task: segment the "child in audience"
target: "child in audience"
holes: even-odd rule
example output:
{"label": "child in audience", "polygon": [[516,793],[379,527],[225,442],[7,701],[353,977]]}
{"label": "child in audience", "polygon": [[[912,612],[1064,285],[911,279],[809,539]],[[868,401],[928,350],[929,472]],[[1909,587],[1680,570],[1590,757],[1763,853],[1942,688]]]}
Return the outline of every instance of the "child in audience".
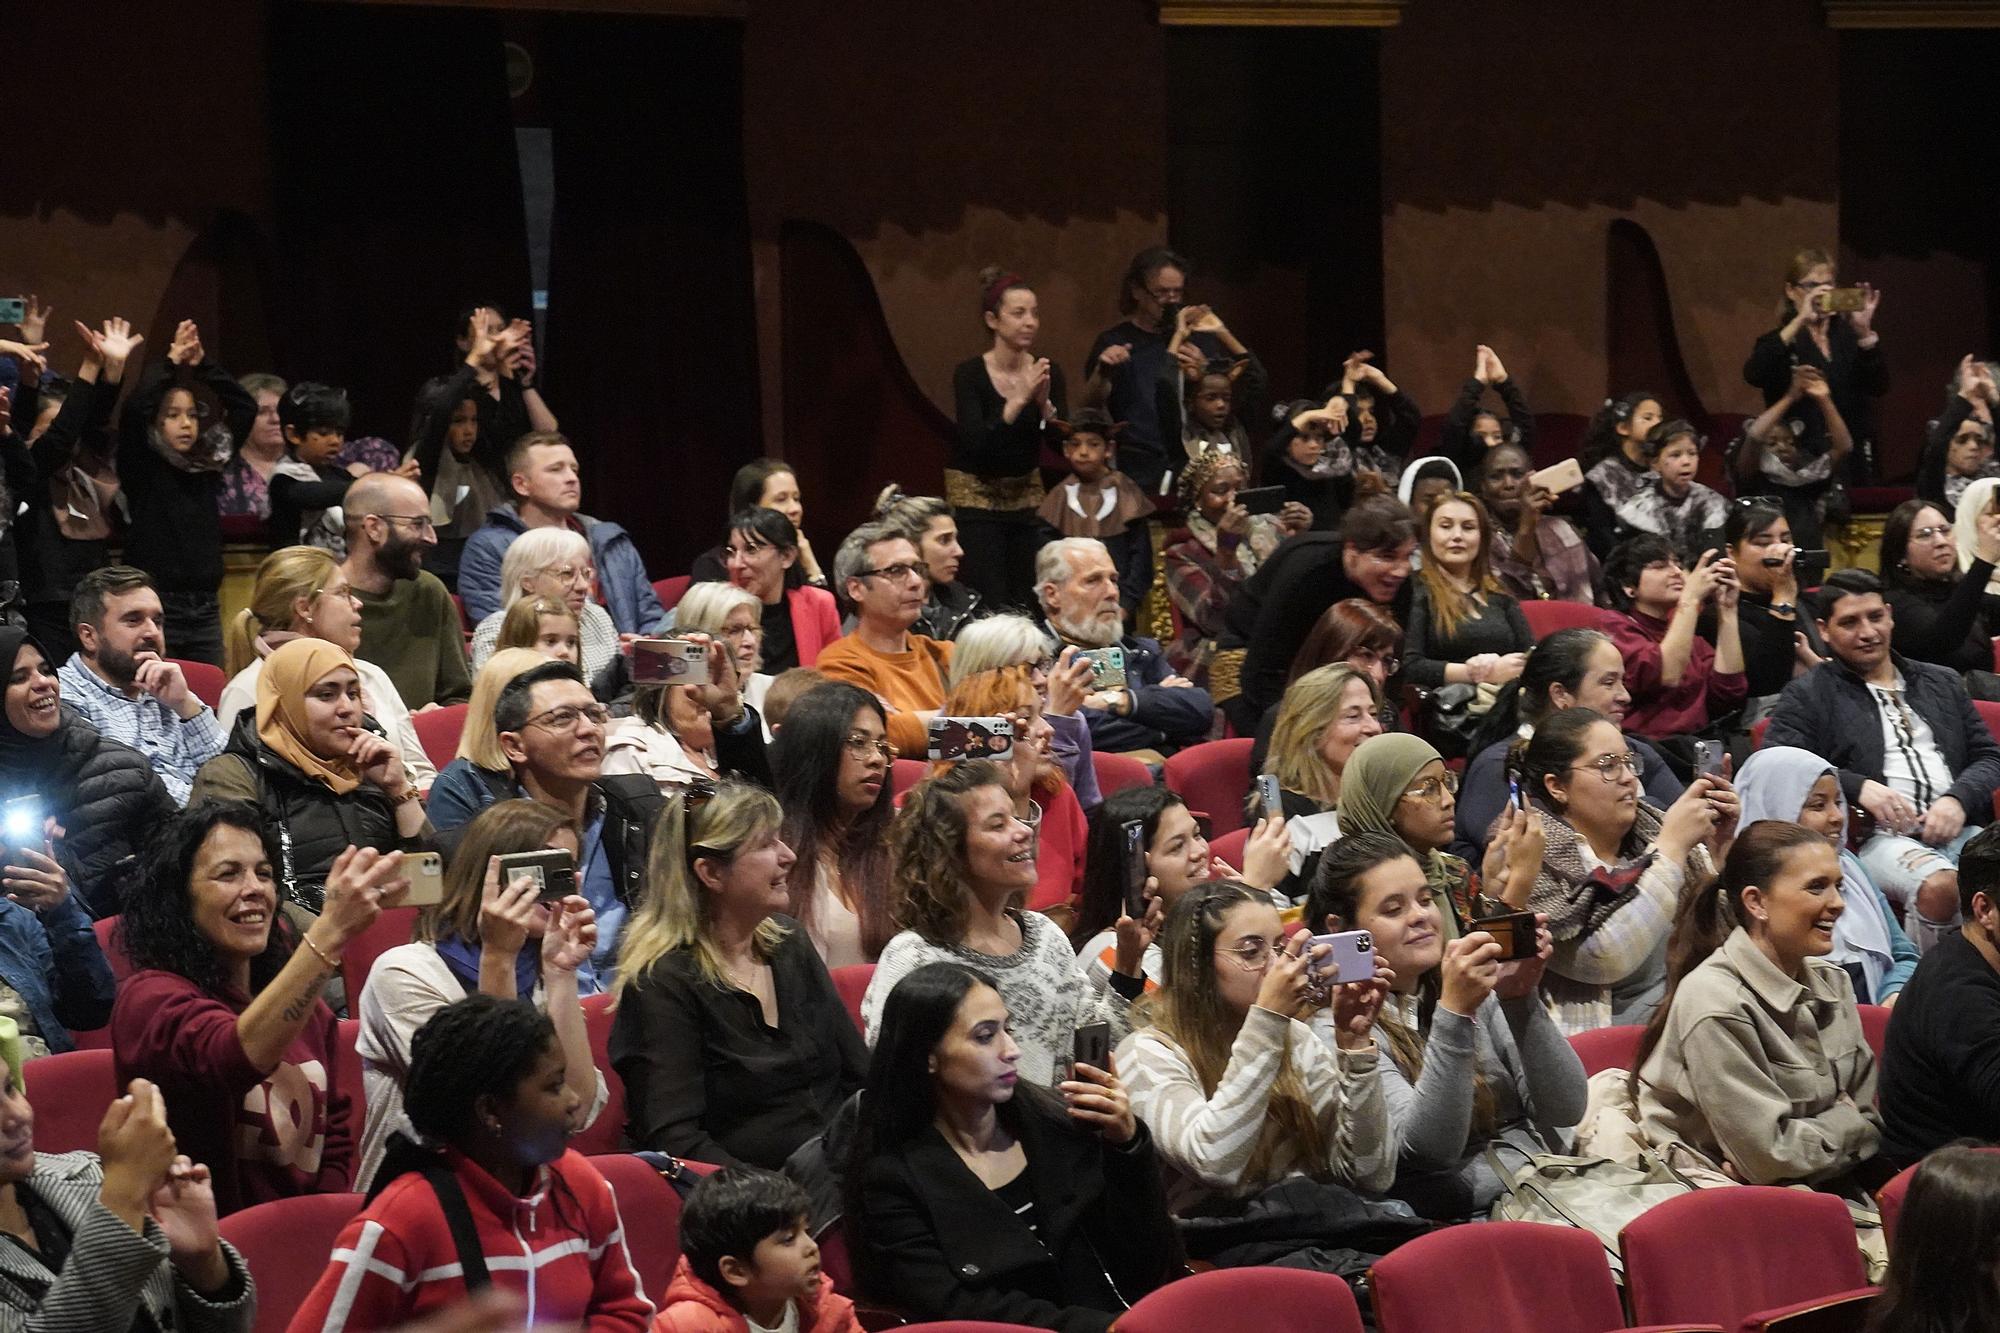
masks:
{"label": "child in audience", "polygon": [[[1418,518],[1420,523],[1427,523],[1429,512],[1439,501],[1449,495],[1463,492],[1462,477],[1455,463],[1447,457],[1435,456],[1418,460],[1405,471],[1397,484],[1397,495]],[[1422,543],[1412,565],[1419,568],[1424,562]]]}
{"label": "child in audience", "polygon": [[[1768,489],[1779,500],[1799,545],[1814,549],[1822,545],[1821,532],[1832,502],[1841,497],[1834,479],[1843,472],[1846,459],[1853,447],[1853,437],[1833,401],[1830,388],[1821,370],[1803,363],[1793,368],[1791,383],[1784,394],[1750,422],[1730,452],[1738,495],[1751,495]],[[1795,414],[1801,403],[1808,401],[1818,406],[1828,447],[1815,453],[1804,421]],[[1920,466],[1919,492],[1924,489]]]}
{"label": "child in audience", "polygon": [[1312,514],[1311,531],[1333,531],[1352,493],[1355,468],[1380,462],[1372,457],[1362,458],[1342,437],[1348,425],[1348,402],[1336,394],[1323,402],[1307,399],[1296,400],[1276,409],[1277,429],[1264,446],[1257,472],[1264,484],[1283,487],[1285,502],[1304,506]]}
{"label": "child in audience", "polygon": [[1667,537],[1679,550],[1695,550],[1710,542],[1725,520],[1729,504],[1721,494],[1694,479],[1699,467],[1702,438],[1688,421],[1673,420],[1656,429],[1650,441],[1652,480],[1615,507],[1619,533],[1647,532]]}
{"label": "child in audience", "polygon": [[[1248,360],[1205,360],[1196,349],[1195,357],[1176,357],[1170,373],[1180,372],[1189,392],[1183,415],[1182,438],[1187,458],[1194,459],[1208,452],[1226,452],[1247,460],[1250,444],[1237,412],[1236,386],[1248,365]],[[1162,421],[1171,421],[1175,418],[1164,415],[1167,399],[1162,399]]]}
{"label": "child in audience", "polygon": [[289,454],[274,471],[268,483],[271,506],[271,529],[280,545],[302,544],[320,547],[339,557],[345,557],[344,519],[340,507],[354,475],[337,464],[350,421],[350,406],[345,390],[318,383],[295,383],[279,402],[279,413]]}
{"label": "child in audience", "polygon": [[516,601],[504,614],[500,630],[494,645],[494,649],[529,648],[551,659],[567,661],[581,667],[581,629],[578,617],[565,603],[542,598],[524,598]]}
{"label": "child in audience", "polygon": [[1654,394],[1635,390],[1615,399],[1607,399],[1587,427],[1580,459],[1586,479],[1583,498],[1588,546],[1602,560],[1617,541],[1617,508],[1644,488],[1652,474],[1649,436],[1662,419],[1662,406]]}
{"label": "child in audience", "polygon": [[1044,496],[1040,509],[1041,519],[1064,537],[1093,537],[1103,542],[1119,571],[1121,604],[1129,613],[1150,587],[1152,572],[1151,544],[1144,519],[1154,511],[1152,503],[1132,480],[1113,467],[1117,437],[1124,428],[1099,410],[1087,408],[1077,411],[1071,420],[1053,423],[1062,436],[1062,450],[1071,472]]}
{"label": "child in audience", "polygon": [[727,1167],[701,1180],[684,1204],[679,1221],[680,1257],[652,1333],[767,1333],[772,1329],[795,1333],[863,1333],[850,1299],[834,1291],[831,1278],[821,1269],[819,1248],[807,1228],[810,1201],[801,1187],[783,1175],[747,1167]]}

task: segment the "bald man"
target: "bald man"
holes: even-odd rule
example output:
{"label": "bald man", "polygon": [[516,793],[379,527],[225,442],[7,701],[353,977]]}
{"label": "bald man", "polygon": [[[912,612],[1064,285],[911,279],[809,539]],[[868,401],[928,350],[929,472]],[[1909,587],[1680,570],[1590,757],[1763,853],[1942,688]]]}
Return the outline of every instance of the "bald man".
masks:
{"label": "bald man", "polygon": [[419,483],[392,473],[369,473],[353,482],[344,499],[347,552],[342,568],[361,607],[362,637],[357,655],[384,669],[410,711],[467,701],[470,693],[470,673],[460,618],[449,593],[439,579],[422,569],[423,554],[438,542],[428,499]]}

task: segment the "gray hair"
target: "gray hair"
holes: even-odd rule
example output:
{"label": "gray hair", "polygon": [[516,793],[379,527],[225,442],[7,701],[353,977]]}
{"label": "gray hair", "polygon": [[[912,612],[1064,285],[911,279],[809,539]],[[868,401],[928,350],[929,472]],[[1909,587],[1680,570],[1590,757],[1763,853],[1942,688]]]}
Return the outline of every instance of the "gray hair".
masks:
{"label": "gray hair", "polygon": [[834,561],[834,581],[844,598],[847,580],[858,577],[870,567],[867,555],[868,548],[877,543],[894,540],[911,540],[900,525],[885,521],[865,523],[849,534],[837,550]]}
{"label": "gray hair", "polygon": [[737,609],[747,607],[760,618],[763,606],[757,596],[746,589],[724,582],[699,582],[689,587],[675,609],[675,630],[719,635],[730,615]]}
{"label": "gray hair", "polygon": [[897,527],[921,552],[921,541],[933,519],[953,516],[951,506],[942,498],[930,496],[913,496],[905,494],[892,482],[880,493],[873,521]]}
{"label": "gray hair", "polygon": [[955,688],[963,679],[985,671],[1040,662],[1055,651],[1054,643],[1033,620],[1017,614],[1001,614],[972,622],[963,628],[955,640],[947,688]]}
{"label": "gray hair", "polygon": [[1075,555],[1089,550],[1110,559],[1108,548],[1099,539],[1084,537],[1066,537],[1044,544],[1037,553],[1035,565],[1035,579],[1037,586],[1047,583],[1061,584],[1068,581],[1074,572],[1072,561]]}
{"label": "gray hair", "polygon": [[588,540],[579,533],[564,527],[531,528],[516,537],[504,553],[501,570],[502,609],[510,607],[522,597],[521,583],[524,579],[545,569],[560,565],[565,559],[576,558],[588,563],[592,557]]}

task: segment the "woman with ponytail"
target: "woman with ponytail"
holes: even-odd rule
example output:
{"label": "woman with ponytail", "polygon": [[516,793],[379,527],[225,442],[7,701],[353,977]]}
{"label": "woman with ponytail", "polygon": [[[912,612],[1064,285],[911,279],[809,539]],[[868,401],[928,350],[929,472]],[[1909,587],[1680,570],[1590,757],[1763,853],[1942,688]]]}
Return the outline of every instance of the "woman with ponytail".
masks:
{"label": "woman with ponytail", "polygon": [[317,638],[334,644],[349,654],[359,680],[363,710],[400,755],[407,774],[420,791],[427,793],[438,775],[415,731],[407,708],[386,671],[356,655],[362,636],[361,608],[338,561],[324,549],[293,545],[272,552],[258,567],[248,607],[237,612],[224,629],[224,667],[231,677],[217,704],[217,719],[227,730],[242,711],[254,711],[264,659],[285,643],[298,638]]}
{"label": "woman with ponytail", "polygon": [[1536,957],[1503,964],[1501,944],[1483,930],[1446,942],[1439,903],[1407,846],[1390,834],[1351,833],[1322,857],[1305,910],[1312,931],[1366,930],[1380,962],[1397,978],[1374,1024],[1377,1042],[1390,1058],[1378,1063],[1397,1169],[1391,1192],[1430,1219],[1453,1220],[1484,1214],[1506,1188],[1489,1164],[1486,1153],[1511,1151],[1523,1157],[1564,1149],[1567,1127],[1582,1119],[1588,1093],[1582,1064],[1541,1003],[1538,987],[1554,946],[1545,927],[1539,930]]}
{"label": "woman with ponytail", "polygon": [[965,557],[951,505],[939,497],[906,495],[893,480],[878,495],[873,519],[899,528],[916,549],[927,580],[928,592],[923,613],[911,627],[912,631],[938,640],[954,640],[965,625],[990,614],[978,592],[957,578]]}
{"label": "woman with ponytail", "polygon": [[1657,1150],[1680,1145],[1743,1184],[1806,1184],[1837,1191],[1846,1184],[1881,1184],[1888,1171],[1869,1169],[1880,1142],[1876,1064],[1862,1027],[1846,970],[1828,959],[1844,907],[1841,863],[1822,832],[1796,824],[1765,819],[1749,827],[1732,845],[1718,880],[1694,886],[1683,896],[1670,947],[1667,997],[1649,1024],[1634,1060],[1641,1137]]}
{"label": "woman with ponytail", "polygon": [[1061,367],[1035,349],[1040,316],[1035,292],[1021,275],[994,267],[980,273],[980,311],[991,342],[987,350],[954,368],[957,433],[945,473],[945,489],[965,549],[960,574],[986,601],[999,607],[1035,608],[1034,560],[1045,533],[1037,511],[1046,493],[1038,470],[1046,445],[1053,451],[1057,440],[1054,423],[1065,417],[1066,391]]}

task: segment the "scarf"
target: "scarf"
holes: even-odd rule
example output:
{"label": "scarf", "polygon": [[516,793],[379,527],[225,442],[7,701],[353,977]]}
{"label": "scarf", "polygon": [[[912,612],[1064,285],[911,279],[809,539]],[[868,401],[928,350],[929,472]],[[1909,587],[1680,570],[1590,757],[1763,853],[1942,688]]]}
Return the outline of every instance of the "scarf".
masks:
{"label": "scarf", "polygon": [[[1241,577],[1246,580],[1255,574],[1261,563],[1277,546],[1281,539],[1276,521],[1271,515],[1250,515],[1248,528],[1235,550]],[[1215,523],[1192,510],[1188,513],[1187,526],[1189,534],[1211,554],[1217,552],[1221,534]]]}
{"label": "scarf", "polygon": [[[1342,772],[1336,812],[1342,837],[1369,830],[1401,837],[1393,822],[1395,808],[1418,774],[1430,763],[1442,761],[1439,752],[1422,738],[1406,733],[1385,733],[1368,739],[1355,749]],[[1450,904],[1455,921],[1467,920],[1472,911],[1470,867],[1460,858],[1440,851],[1410,848],[1435,896]]]}
{"label": "scarf", "polygon": [[[1562,818],[1537,802],[1531,807],[1541,820],[1545,838],[1544,866],[1531,893],[1528,910],[1547,914],[1552,938],[1561,942],[1593,932],[1629,901],[1634,887],[1652,863],[1655,854],[1643,850],[1656,839],[1661,825],[1661,812],[1641,801],[1636,808],[1634,824],[1620,844],[1618,865],[1590,870],[1583,861],[1581,836]],[[1690,872],[1707,864],[1705,856],[1699,849],[1689,857]]]}
{"label": "scarf", "polygon": [[[328,551],[340,558],[345,558],[344,511],[340,505],[327,508],[301,511],[299,533],[281,533],[276,536],[285,544],[304,544]],[[272,476],[285,476],[310,484],[317,484],[329,480],[318,471],[289,454],[274,467]]]}
{"label": "scarf", "polygon": [[256,725],[259,738],[270,751],[298,769],[306,778],[318,780],[338,796],[353,792],[360,784],[360,776],[345,755],[332,760],[319,755],[306,744],[305,692],[332,671],[342,667],[353,669],[352,657],[337,646],[320,639],[302,638],[283,644],[266,658],[257,683]]}
{"label": "scarf", "polygon": [[[1842,817],[1839,841],[1844,909],[1835,926],[1832,962],[1859,964],[1867,978],[1869,997],[1879,996],[1882,979],[1894,963],[1892,934],[1879,892],[1856,856],[1845,849],[1848,813],[1844,795],[1835,784]],[[1811,790],[1820,778],[1836,770],[1818,755],[1797,747],[1776,746],[1754,752],[1737,775],[1736,784],[1742,805],[1739,827],[1745,829],[1762,820],[1795,823]]]}
{"label": "scarf", "polygon": [[454,535],[468,535],[482,524],[486,513],[506,500],[491,472],[471,455],[460,458],[448,446],[441,450],[429,503],[430,518],[438,529],[450,529]]}
{"label": "scarf", "polygon": [[[434,947],[453,975],[464,987],[468,995],[478,994],[481,947],[456,934],[439,937]],[[540,980],[540,964],[539,941],[530,939],[515,957],[515,979],[518,999],[531,1002]]]}
{"label": "scarf", "polygon": [[[58,806],[69,788],[68,775],[61,773],[65,760],[64,731],[80,719],[66,704],[62,709],[62,725],[45,737],[31,737],[15,728],[0,711],[0,777],[8,790],[22,793],[32,791]],[[22,627],[0,624],[0,660],[6,661],[9,677],[18,664],[24,648],[32,647],[47,660],[46,650]]]}

